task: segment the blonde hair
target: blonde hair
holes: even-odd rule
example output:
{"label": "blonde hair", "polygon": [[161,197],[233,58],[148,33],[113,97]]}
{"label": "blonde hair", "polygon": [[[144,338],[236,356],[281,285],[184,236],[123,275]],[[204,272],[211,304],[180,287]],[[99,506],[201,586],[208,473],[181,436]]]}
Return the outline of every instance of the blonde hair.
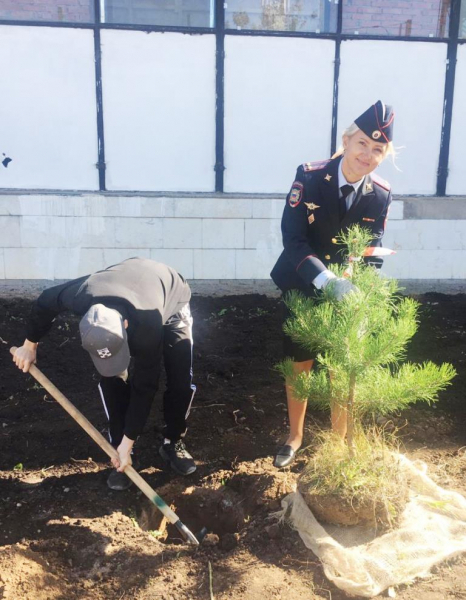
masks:
{"label": "blonde hair", "polygon": [[[391,155],[392,162],[395,166],[395,161],[397,154],[394,146],[391,141],[384,145],[384,159]],[[342,140],[345,136],[349,138],[359,131],[361,131],[359,127],[354,122],[346,129],[345,129],[342,135]],[[342,143],[338,149],[332,156],[332,159],[340,156],[344,154],[344,147]]]}

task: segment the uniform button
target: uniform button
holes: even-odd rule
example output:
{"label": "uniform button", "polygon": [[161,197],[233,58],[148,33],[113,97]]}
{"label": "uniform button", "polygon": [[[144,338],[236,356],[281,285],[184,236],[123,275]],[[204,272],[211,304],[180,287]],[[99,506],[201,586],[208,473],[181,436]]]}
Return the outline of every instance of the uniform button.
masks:
{"label": "uniform button", "polygon": [[331,240],[333,244],[336,244],[337,243],[337,239],[336,238],[332,238],[332,240]]}
{"label": "uniform button", "polygon": [[327,254],[326,256],[325,254],[325,259],[328,260],[330,260],[331,256]]}

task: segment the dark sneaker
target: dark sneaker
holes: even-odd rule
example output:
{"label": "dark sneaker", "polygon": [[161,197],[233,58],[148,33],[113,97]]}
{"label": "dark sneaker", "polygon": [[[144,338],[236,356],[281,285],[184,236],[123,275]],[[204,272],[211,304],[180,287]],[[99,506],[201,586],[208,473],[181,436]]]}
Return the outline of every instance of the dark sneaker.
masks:
{"label": "dark sneaker", "polygon": [[192,457],[186,449],[186,448],[182,439],[175,442],[165,443],[160,447],[159,452],[160,456],[166,461],[175,472],[181,475],[189,475],[196,471],[196,466]]}
{"label": "dark sneaker", "polygon": [[118,472],[115,468],[110,474],[107,480],[107,484],[109,488],[113,490],[122,491],[128,489],[132,485],[132,481],[126,476],[124,472]]}

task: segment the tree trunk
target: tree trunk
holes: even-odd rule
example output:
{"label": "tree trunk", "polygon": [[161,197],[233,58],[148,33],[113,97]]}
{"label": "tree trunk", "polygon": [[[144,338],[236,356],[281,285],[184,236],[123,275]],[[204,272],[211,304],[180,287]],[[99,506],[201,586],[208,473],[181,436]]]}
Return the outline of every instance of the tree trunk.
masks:
{"label": "tree trunk", "polygon": [[354,400],[356,379],[354,374],[350,375],[349,390],[348,406],[347,417],[347,441],[349,450],[349,454],[352,459],[354,456]]}
{"label": "tree trunk", "polygon": [[[331,420],[331,425],[332,431],[338,434],[343,441],[346,438],[348,425],[348,417],[347,404],[342,404],[333,399],[330,400]],[[332,382],[332,372],[329,373],[330,378],[330,382]]]}

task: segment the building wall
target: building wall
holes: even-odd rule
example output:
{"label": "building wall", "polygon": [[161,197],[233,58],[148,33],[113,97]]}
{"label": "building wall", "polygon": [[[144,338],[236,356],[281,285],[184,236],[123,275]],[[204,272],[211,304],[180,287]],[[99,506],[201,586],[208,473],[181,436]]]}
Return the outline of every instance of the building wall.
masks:
{"label": "building wall", "polygon": [[174,191],[211,191],[215,189],[215,37],[211,35],[186,35],[175,33],[148,33],[137,31],[102,31],[102,67],[107,190]]}
{"label": "building wall", "polygon": [[[432,195],[436,193],[436,187],[443,114],[444,88],[438,83],[444,79],[448,45],[442,43],[434,44],[400,41],[360,41],[344,41],[341,48],[340,96],[338,120],[340,136],[344,127],[349,125],[361,106],[368,106],[375,101],[374,95],[395,107],[394,143],[398,151],[395,168],[391,160],[386,160],[377,171],[390,182],[395,194],[418,195]],[[424,98],[429,100],[421,103],[423,108],[414,98]],[[466,193],[465,180],[462,193]]]}
{"label": "building wall", "polygon": [[329,156],[332,113],[334,42],[329,40],[289,38],[239,37],[231,36],[226,38],[225,51],[225,159],[224,188],[226,192],[254,193],[282,193],[288,189],[293,180],[297,165],[308,160],[319,160]]}
{"label": "building wall", "polygon": [[[0,279],[68,279],[135,255],[149,256],[173,265],[190,279],[266,279],[281,249],[280,220],[284,199],[299,163],[327,158],[330,152],[335,41],[324,39],[225,35],[225,195],[215,195],[216,96],[215,35],[111,30],[101,30],[103,115],[107,192],[99,194],[98,149],[94,37],[92,29],[0,25],[2,73],[0,80],[0,156]],[[396,166],[386,160],[378,171],[391,182],[397,200],[391,215],[384,243],[398,252],[386,261],[385,272],[401,279],[456,280],[466,276],[466,208],[464,199],[414,199],[407,196],[435,194],[442,122],[447,43],[372,40],[342,41],[338,101],[339,134],[360,112],[379,98],[396,107],[395,145],[400,148]],[[466,45],[459,46],[447,193],[466,196],[463,159]]]}
{"label": "building wall", "polygon": [[[109,195],[7,195],[0,195],[0,228],[3,232],[0,250],[0,279],[16,280],[69,279],[100,269],[132,256],[144,256],[170,264],[189,279],[207,279],[246,280],[269,279],[270,270],[282,249],[280,221],[284,203],[284,198],[249,197],[177,196],[168,197]],[[466,200],[437,199],[430,201],[418,199],[394,200],[383,244],[398,253],[385,259],[384,271],[387,275],[406,280],[458,280],[466,277]]]}
{"label": "building wall", "polygon": [[466,194],[465,160],[464,155],[466,135],[466,120],[465,116],[466,96],[466,45],[462,45],[458,49],[453,108],[453,117],[450,148],[449,173],[447,183],[447,193],[450,195]]}
{"label": "building wall", "polygon": [[0,167],[0,187],[15,188],[72,190],[77,189],[98,189],[97,154],[97,117],[93,34],[91,30],[21,26],[0,26],[0,54],[2,62],[2,74],[0,78],[0,120],[1,126],[0,151],[12,159],[7,168]]}
{"label": "building wall", "polygon": [[[216,108],[215,36],[211,34],[102,30],[102,105],[107,191],[176,192],[213,192],[215,188]],[[335,41],[324,39],[226,35],[225,43],[224,186],[226,193],[287,193],[299,163],[328,158],[331,144]],[[0,48],[3,76],[0,80],[1,153],[12,159],[7,168],[0,167],[0,188],[9,189],[98,191],[99,187],[97,113],[93,31],[84,29],[0,25]],[[386,160],[379,172],[392,183],[395,194],[435,195],[442,126],[447,43],[372,40],[343,41],[341,45],[338,108],[338,136],[362,110],[379,98],[396,108],[395,145],[399,150],[396,168]],[[466,44],[459,48],[450,158],[451,172],[447,193],[466,194],[466,179],[461,174],[465,92],[464,68]],[[419,103],[412,98],[427,99]]]}

